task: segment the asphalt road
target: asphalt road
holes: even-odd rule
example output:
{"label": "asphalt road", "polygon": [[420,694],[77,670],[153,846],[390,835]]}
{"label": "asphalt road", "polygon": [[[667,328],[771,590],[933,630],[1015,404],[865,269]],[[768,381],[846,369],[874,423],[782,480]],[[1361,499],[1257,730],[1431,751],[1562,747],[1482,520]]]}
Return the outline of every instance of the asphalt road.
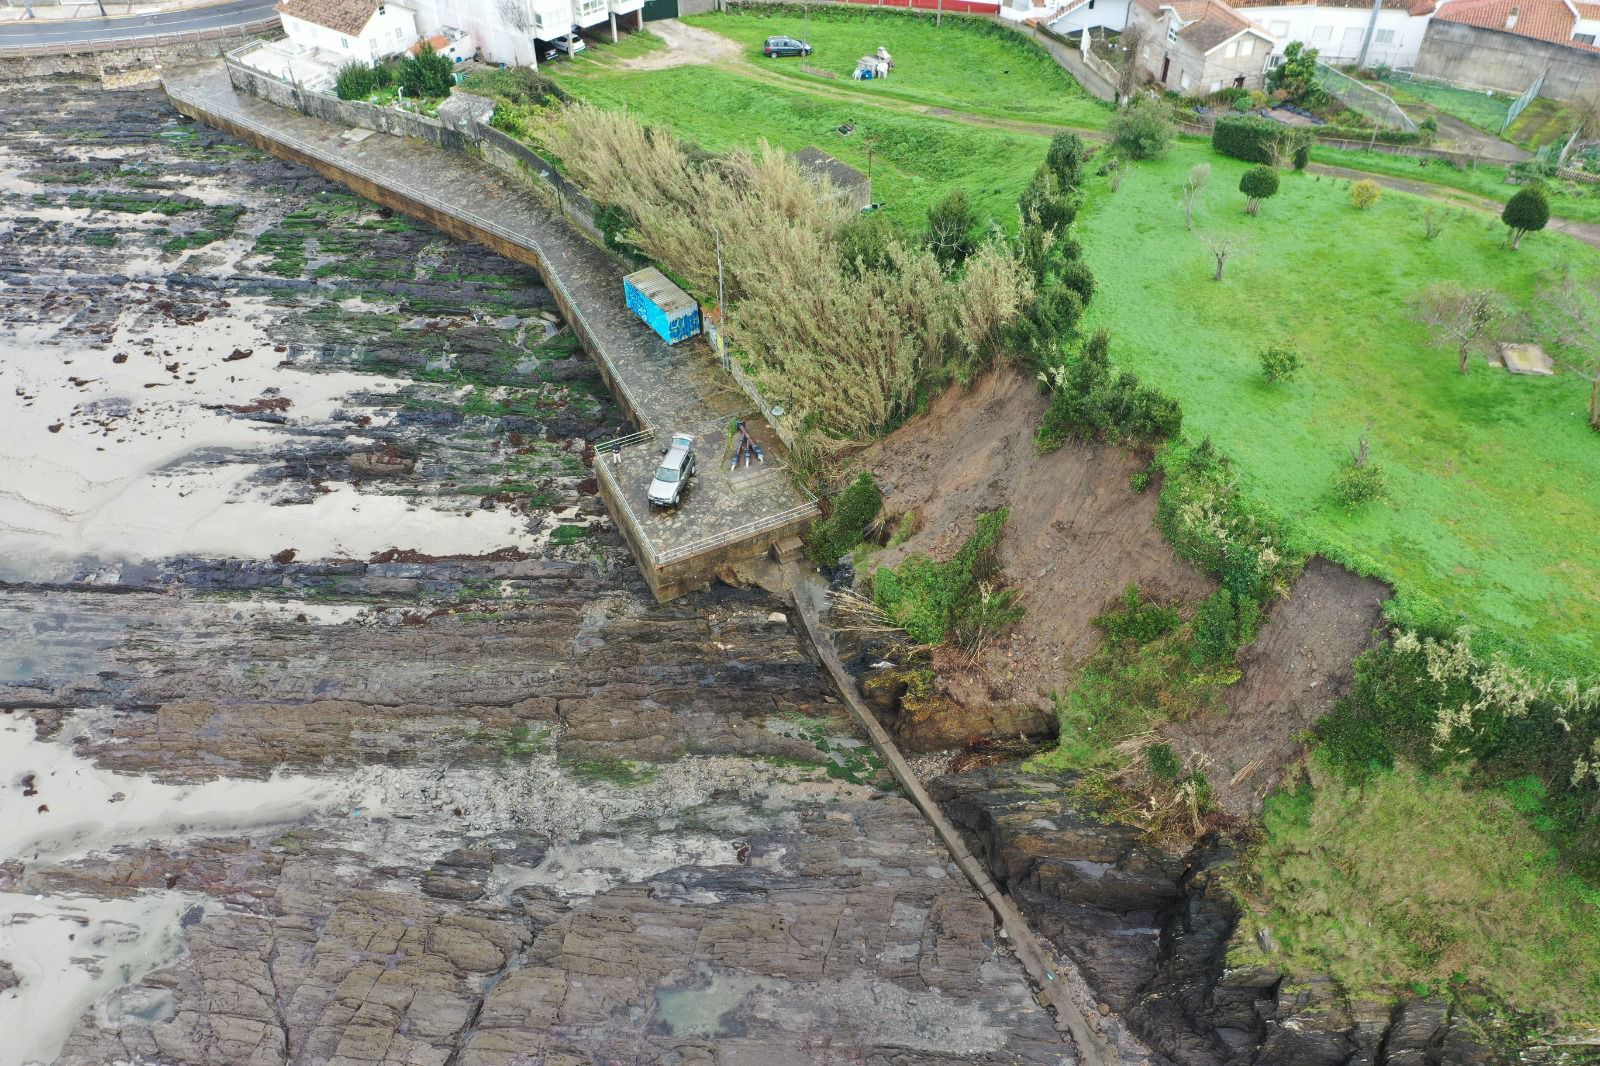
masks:
{"label": "asphalt road", "polygon": [[275,0],[232,0],[226,3],[191,10],[125,17],[49,21],[38,19],[0,24],[0,50],[14,50],[34,46],[74,43],[91,44],[119,39],[158,36],[229,28],[275,17]]}

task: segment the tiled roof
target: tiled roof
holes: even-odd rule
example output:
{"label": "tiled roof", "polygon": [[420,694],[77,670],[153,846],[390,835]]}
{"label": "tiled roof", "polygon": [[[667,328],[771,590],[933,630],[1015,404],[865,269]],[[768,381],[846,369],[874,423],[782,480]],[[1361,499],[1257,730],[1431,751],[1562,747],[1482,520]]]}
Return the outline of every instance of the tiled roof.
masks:
{"label": "tiled roof", "polygon": [[379,6],[378,0],[278,0],[277,9],[280,14],[290,16],[352,36],[357,36],[362,32]]}
{"label": "tiled roof", "polygon": [[[1372,5],[1369,0],[1232,0],[1232,7],[1241,8],[1268,6],[1311,6],[1370,9]],[[1429,14],[1438,6],[1435,0],[1382,0],[1382,7],[1387,10],[1402,10],[1413,16],[1421,16]]]}
{"label": "tiled roof", "polygon": [[1247,29],[1251,29],[1267,39],[1271,39],[1265,30],[1221,0],[1133,0],[1140,6],[1158,17],[1163,8],[1172,8],[1183,24],[1177,36],[1202,52],[1206,52]]}
{"label": "tiled roof", "polygon": [[1435,17],[1441,20],[1501,31],[1591,51],[1600,49],[1574,41],[1571,36],[1576,19],[1571,9],[1561,0],[1446,0]]}

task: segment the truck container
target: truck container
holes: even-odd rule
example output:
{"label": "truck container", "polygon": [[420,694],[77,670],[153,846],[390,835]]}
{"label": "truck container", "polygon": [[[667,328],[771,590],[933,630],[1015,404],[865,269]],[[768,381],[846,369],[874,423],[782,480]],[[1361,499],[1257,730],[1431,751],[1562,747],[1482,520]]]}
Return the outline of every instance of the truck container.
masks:
{"label": "truck container", "polygon": [[699,334],[701,330],[701,317],[699,305],[685,292],[653,266],[623,277],[626,305],[670,345]]}

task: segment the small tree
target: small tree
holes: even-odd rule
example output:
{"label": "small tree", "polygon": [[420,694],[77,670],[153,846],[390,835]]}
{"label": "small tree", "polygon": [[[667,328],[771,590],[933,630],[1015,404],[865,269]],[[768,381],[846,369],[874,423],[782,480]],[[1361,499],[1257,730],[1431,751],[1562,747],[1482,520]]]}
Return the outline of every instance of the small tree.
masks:
{"label": "small tree", "polygon": [[1355,508],[1383,498],[1386,494],[1385,476],[1381,467],[1369,460],[1367,438],[1363,435],[1359,441],[1358,447],[1336,473],[1332,491],[1336,500],[1348,508]]}
{"label": "small tree", "polygon": [[1351,187],[1350,194],[1352,202],[1358,210],[1366,210],[1377,202],[1381,194],[1381,188],[1376,182],[1369,179],[1364,179],[1354,183]]}
{"label": "small tree", "polygon": [[1316,79],[1316,66],[1319,53],[1317,49],[1307,49],[1303,42],[1295,41],[1286,45],[1283,63],[1267,73],[1266,82],[1269,90],[1283,92],[1289,101],[1307,105],[1313,105],[1322,101],[1324,94]]}
{"label": "small tree", "polygon": [[1039,226],[1058,234],[1064,233],[1075,217],[1077,205],[1067,193],[1055,169],[1048,162],[1040,165],[1019,199],[1019,207],[1024,224]]}
{"label": "small tree", "polygon": [[976,248],[979,220],[976,212],[971,206],[963,190],[955,189],[927,209],[928,229],[926,243],[943,267],[949,268],[961,265]]}
{"label": "small tree", "polygon": [[1431,204],[1425,208],[1423,215],[1424,236],[1426,240],[1435,240],[1442,234],[1444,221],[1443,211]]}
{"label": "small tree", "polygon": [[1262,351],[1259,356],[1263,373],[1269,383],[1277,383],[1291,379],[1301,366],[1301,361],[1296,349],[1280,346],[1272,346]]}
{"label": "small tree", "polygon": [[1209,180],[1212,167],[1207,163],[1199,163],[1191,167],[1186,181],[1183,187],[1182,199],[1185,210],[1187,228],[1192,232],[1194,227],[1193,220],[1193,211],[1201,193]]}
{"label": "small tree", "polygon": [[1310,159],[1310,144],[1308,140],[1297,144],[1293,151],[1292,161],[1294,170],[1301,173],[1307,169]]}
{"label": "small tree", "polygon": [[1115,90],[1116,101],[1119,105],[1130,100],[1139,86],[1141,68],[1138,57],[1145,41],[1145,32],[1139,23],[1130,23],[1123,31],[1119,40],[1119,44],[1124,53]]}
{"label": "small tree", "polygon": [[409,94],[420,97],[440,97],[449,95],[454,80],[452,63],[449,58],[436,52],[429,43],[424,42],[418,53],[406,59],[401,66],[400,80],[402,88]]}
{"label": "small tree", "polygon": [[1591,429],[1600,432],[1600,280],[1594,279],[1582,284],[1574,278],[1565,263],[1558,275],[1541,285],[1535,305],[1542,320],[1541,324],[1551,332],[1557,349],[1556,356],[1565,368],[1586,378],[1590,382],[1588,422]]}
{"label": "small tree", "polygon": [[1164,155],[1173,138],[1173,127],[1163,106],[1155,101],[1140,99],[1129,104],[1113,116],[1107,127],[1113,144],[1134,160],[1156,159]]}
{"label": "small tree", "polygon": [[1490,289],[1467,290],[1454,283],[1438,283],[1427,288],[1418,300],[1417,317],[1431,328],[1434,343],[1439,346],[1454,346],[1458,354],[1458,368],[1462,374],[1468,374],[1470,354],[1487,343],[1504,312],[1499,295]]}
{"label": "small tree", "polygon": [[1086,144],[1079,135],[1069,132],[1060,132],[1053,137],[1046,154],[1045,165],[1055,176],[1062,190],[1069,192],[1077,188],[1081,183],[1083,166],[1087,159],[1088,151]]}
{"label": "small tree", "polygon": [[1278,192],[1280,181],[1277,170],[1272,167],[1264,165],[1258,165],[1247,170],[1242,176],[1239,185],[1239,190],[1247,196],[1246,212],[1251,215],[1257,215],[1261,200],[1272,197]]}
{"label": "small tree", "polygon": [[1531,185],[1518,191],[1508,202],[1502,214],[1502,220],[1511,230],[1511,247],[1513,251],[1519,247],[1521,239],[1528,233],[1542,230],[1548,222],[1550,214],[1547,198],[1541,188]]}
{"label": "small tree", "polygon": [[1224,235],[1201,235],[1200,240],[1215,260],[1214,281],[1219,282],[1223,279],[1225,263],[1243,252],[1246,246],[1242,238],[1236,235],[1228,234]]}

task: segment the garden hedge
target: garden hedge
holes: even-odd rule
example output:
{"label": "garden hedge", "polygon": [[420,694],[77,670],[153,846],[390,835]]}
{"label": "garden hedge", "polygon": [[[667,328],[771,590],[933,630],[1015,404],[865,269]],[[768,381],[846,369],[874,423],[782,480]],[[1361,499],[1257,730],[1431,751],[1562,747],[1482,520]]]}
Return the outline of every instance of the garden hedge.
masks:
{"label": "garden hedge", "polygon": [[[1247,162],[1272,165],[1289,157],[1297,146],[1308,141],[1310,136],[1306,129],[1287,127],[1274,121],[1256,116],[1220,117],[1213,128],[1212,147],[1221,154]],[[1271,145],[1278,141],[1281,158],[1275,158]]]}

